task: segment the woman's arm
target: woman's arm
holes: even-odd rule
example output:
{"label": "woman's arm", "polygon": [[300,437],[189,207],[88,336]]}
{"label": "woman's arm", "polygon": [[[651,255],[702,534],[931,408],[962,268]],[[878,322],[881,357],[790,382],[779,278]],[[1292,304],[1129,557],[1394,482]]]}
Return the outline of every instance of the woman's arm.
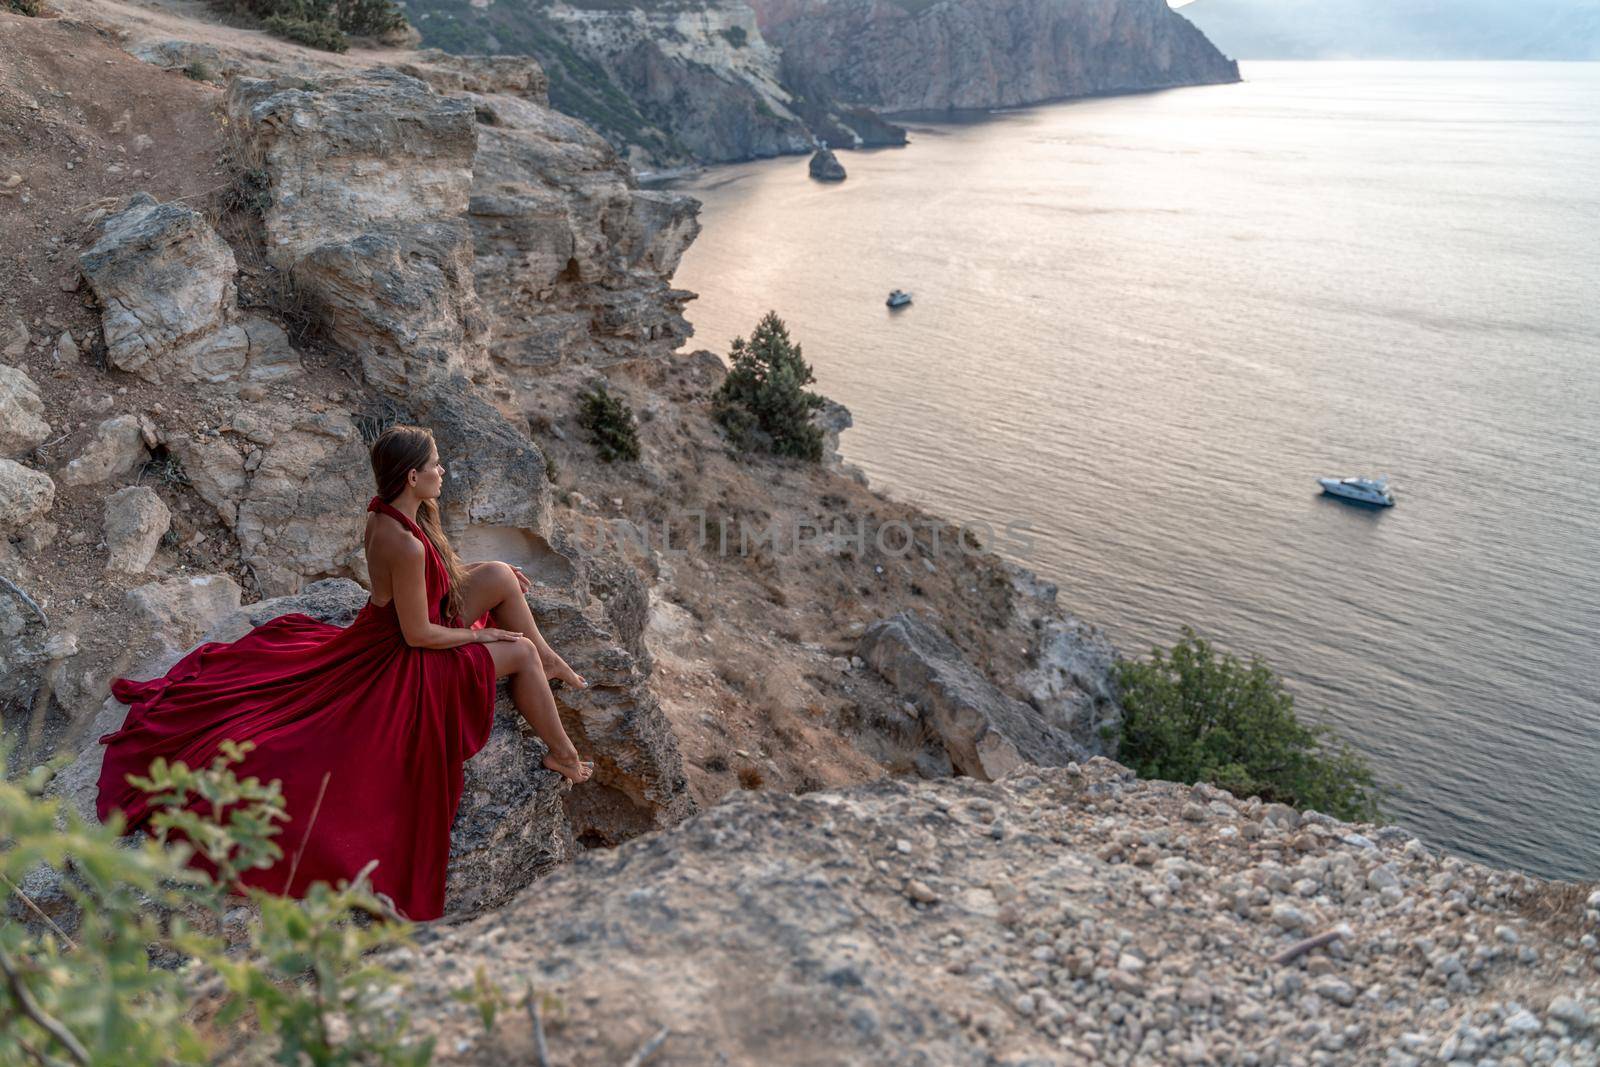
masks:
{"label": "woman's arm", "polygon": [[394,544],[393,597],[401,629],[407,644],[413,647],[447,649],[470,643],[480,643],[486,640],[486,631],[438,625],[429,621],[426,598],[425,549],[419,541],[409,535]]}

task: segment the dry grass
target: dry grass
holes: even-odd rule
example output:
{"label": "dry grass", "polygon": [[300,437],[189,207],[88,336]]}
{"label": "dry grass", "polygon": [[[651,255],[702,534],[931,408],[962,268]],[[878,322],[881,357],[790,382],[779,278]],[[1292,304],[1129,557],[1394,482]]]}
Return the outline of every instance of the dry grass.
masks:
{"label": "dry grass", "polygon": [[1579,936],[1585,932],[1585,908],[1588,897],[1600,887],[1600,882],[1535,881],[1535,889],[1515,899],[1513,906],[1524,917],[1543,926],[1554,936],[1565,938]]}

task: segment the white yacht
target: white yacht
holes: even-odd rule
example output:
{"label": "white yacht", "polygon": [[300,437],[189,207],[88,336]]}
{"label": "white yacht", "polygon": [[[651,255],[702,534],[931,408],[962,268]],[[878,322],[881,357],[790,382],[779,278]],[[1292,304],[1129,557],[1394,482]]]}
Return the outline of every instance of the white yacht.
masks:
{"label": "white yacht", "polygon": [[1394,499],[1388,488],[1386,475],[1371,479],[1363,477],[1333,478],[1324,477],[1317,480],[1325,493],[1353,501],[1381,507],[1394,506]]}
{"label": "white yacht", "polygon": [[910,293],[895,289],[889,295],[886,302],[887,306],[892,307],[899,307],[911,303],[912,297]]}

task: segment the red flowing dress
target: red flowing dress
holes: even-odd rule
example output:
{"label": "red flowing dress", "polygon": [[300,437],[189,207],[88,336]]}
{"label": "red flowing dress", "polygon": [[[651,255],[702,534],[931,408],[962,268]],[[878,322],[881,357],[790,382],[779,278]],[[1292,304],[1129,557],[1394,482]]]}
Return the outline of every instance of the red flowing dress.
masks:
{"label": "red flowing dress", "polygon": [[[121,809],[131,830],[143,826],[150,813],[146,795],[127,783],[128,774],[144,775],[155,756],[197,767],[210,765],[224,739],[256,745],[234,769],[238,776],[280,781],[288,818],[276,840],[285,855],[270,869],[246,872],[243,883],[299,898],[313,882],[351,879],[373,858],[372,885],[411,920],[442,916],[451,827],[463,788],[462,764],[483,746],[492,726],[496,693],[495,667],[486,645],[467,644],[447,649],[412,648],[404,639],[393,600],[379,607],[369,600],[346,629],[295,612],[269,620],[235,642],[200,644],[161,677],[146,681],[114,680],[111,692],[131,708],[121,729],[99,739],[106,746],[96,808],[102,821]],[[429,622],[459,628],[461,620],[443,618],[449,577],[437,551],[416,523],[375,496],[368,507],[400,522],[425,545]],[[480,628],[491,619],[487,612],[471,625]]]}

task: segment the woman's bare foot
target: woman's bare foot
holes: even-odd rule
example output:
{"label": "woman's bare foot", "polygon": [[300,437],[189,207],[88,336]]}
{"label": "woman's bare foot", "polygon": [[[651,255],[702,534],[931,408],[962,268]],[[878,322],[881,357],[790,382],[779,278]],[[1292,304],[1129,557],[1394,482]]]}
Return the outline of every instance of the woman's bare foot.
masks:
{"label": "woman's bare foot", "polygon": [[573,689],[585,689],[588,683],[558,655],[553,657],[553,662],[547,662],[543,664],[547,680],[559,680],[567,687]]}
{"label": "woman's bare foot", "polygon": [[581,761],[575,752],[569,759],[559,759],[552,754],[547,754],[543,759],[543,765],[548,769],[558,772],[574,783],[579,783],[588,779],[593,771],[593,763]]}

